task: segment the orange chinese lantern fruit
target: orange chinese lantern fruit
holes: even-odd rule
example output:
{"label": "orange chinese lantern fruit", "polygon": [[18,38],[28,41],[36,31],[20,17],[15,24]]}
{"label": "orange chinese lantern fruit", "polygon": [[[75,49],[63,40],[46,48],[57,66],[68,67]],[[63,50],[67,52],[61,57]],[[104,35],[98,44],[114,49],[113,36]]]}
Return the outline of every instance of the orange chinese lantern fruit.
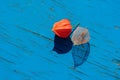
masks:
{"label": "orange chinese lantern fruit", "polygon": [[63,19],[60,21],[56,22],[53,26],[52,31],[58,36],[62,38],[67,38],[70,34],[72,30],[72,27],[69,20],[67,19]]}

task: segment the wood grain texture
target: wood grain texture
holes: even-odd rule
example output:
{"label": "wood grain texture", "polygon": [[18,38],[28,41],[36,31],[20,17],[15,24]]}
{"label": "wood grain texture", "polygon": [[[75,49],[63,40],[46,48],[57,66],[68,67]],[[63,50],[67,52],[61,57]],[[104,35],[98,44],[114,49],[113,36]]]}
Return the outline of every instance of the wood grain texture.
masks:
{"label": "wood grain texture", "polygon": [[[70,0],[68,1],[52,0],[0,0],[0,80],[120,80],[120,36],[119,38],[120,32],[120,13],[119,8],[120,10],[119,0],[75,0],[77,1]],[[72,69],[73,63],[71,52],[67,54],[63,55],[59,55],[52,51],[54,34],[51,30],[54,23],[55,22],[60,20],[64,18],[68,18],[73,26],[80,22],[80,25],[89,29],[91,38],[90,42],[91,46],[91,51],[87,61],[83,65],[79,66],[76,70]]]}

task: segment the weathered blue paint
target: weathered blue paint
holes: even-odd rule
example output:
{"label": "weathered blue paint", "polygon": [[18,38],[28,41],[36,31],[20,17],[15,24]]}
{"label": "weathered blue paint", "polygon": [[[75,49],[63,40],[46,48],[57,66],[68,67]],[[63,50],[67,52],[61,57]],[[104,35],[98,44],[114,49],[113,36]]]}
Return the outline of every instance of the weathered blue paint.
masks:
{"label": "weathered blue paint", "polygon": [[[120,80],[120,36],[119,38],[120,32],[120,1],[118,0],[75,0],[77,1],[69,0],[63,0],[65,1],[57,0],[0,0],[0,80]],[[53,40],[54,36],[51,30],[53,23],[59,20],[64,19],[62,18],[67,18],[71,20],[73,26],[80,22],[80,25],[89,29],[91,36],[91,41],[90,39],[91,47],[91,52],[88,58],[87,62],[86,62],[81,66],[74,70],[70,68],[73,64],[71,52],[67,54],[63,55],[59,55],[54,52],[51,51],[51,50],[53,46]]]}

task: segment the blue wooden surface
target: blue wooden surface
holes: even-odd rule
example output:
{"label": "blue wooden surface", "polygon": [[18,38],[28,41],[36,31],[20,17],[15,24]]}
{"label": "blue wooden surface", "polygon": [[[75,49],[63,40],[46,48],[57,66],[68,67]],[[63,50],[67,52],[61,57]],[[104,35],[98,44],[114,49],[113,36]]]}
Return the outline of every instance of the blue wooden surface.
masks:
{"label": "blue wooden surface", "polygon": [[[57,0],[0,0],[0,80],[120,80],[120,5],[120,1],[118,0],[63,0],[65,1]],[[73,66],[73,62],[71,52],[67,54],[63,55],[59,55],[52,51],[51,51],[53,47],[53,41],[54,35],[52,31],[51,33],[51,29],[54,23],[55,22],[64,18],[68,18],[71,22],[73,26],[80,22],[81,26],[86,27],[89,29],[91,36],[91,41],[90,39],[91,47],[91,52],[87,61],[83,65],[74,70],[70,67]]]}

